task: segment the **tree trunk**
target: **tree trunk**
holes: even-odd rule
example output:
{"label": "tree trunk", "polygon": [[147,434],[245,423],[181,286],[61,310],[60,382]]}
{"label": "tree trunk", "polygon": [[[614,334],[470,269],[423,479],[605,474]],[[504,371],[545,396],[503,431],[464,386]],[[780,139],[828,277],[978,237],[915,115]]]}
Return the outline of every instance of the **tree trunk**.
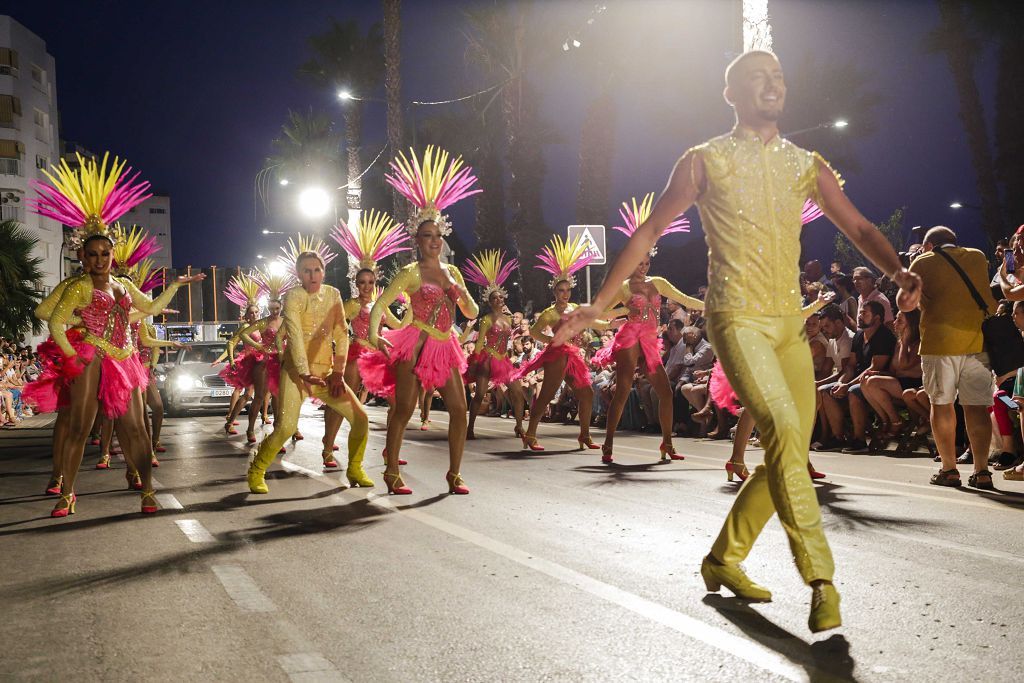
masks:
{"label": "tree trunk", "polygon": [[348,211],[348,220],[351,222],[361,208],[361,181],[359,177],[363,170],[360,155],[362,103],[358,101],[349,101],[345,115],[345,132],[348,176],[346,192],[346,204]]}
{"label": "tree trunk", "polygon": [[602,225],[606,223],[611,201],[612,162],[615,151],[615,128],[617,117],[614,98],[611,92],[605,89],[590,103],[582,126],[576,220],[582,225]]}
{"label": "tree trunk", "polygon": [[[382,0],[385,66],[385,82],[387,109],[387,132],[390,158],[394,158],[403,147],[403,117],[401,97],[401,75],[400,71],[401,57],[401,0]],[[393,217],[400,222],[405,220],[408,210],[408,203],[396,190],[392,189]]]}
{"label": "tree trunk", "polygon": [[973,165],[977,176],[977,188],[981,204],[982,226],[992,243],[1004,236],[1001,214],[1000,199],[983,106],[974,73],[974,58],[973,51],[964,30],[967,21],[961,0],[939,0],[941,44],[945,53],[957,90],[960,103],[959,116],[963,124]]}

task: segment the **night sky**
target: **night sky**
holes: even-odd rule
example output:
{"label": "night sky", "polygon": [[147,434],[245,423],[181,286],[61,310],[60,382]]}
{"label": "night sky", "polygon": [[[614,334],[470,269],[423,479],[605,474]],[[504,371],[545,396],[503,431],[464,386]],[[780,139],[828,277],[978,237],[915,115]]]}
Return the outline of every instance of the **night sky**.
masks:
{"label": "night sky", "polygon": [[[275,252],[280,238],[260,235],[255,219],[253,182],[289,109],[324,108],[341,121],[341,107],[329,93],[316,91],[295,79],[295,68],[307,58],[306,37],[325,28],[327,17],[356,18],[365,26],[381,17],[379,2],[361,2],[63,2],[0,2],[0,9],[43,37],[55,59],[62,136],[98,152],[109,150],[124,157],[172,201],[175,266],[251,265],[257,252]],[[843,134],[855,138],[857,170],[842,169],[848,194],[871,220],[885,220],[896,207],[907,206],[907,226],[945,224],[960,230],[965,242],[981,246],[977,213],[969,209],[949,210],[951,200],[978,203],[953,84],[943,56],[923,52],[921,38],[938,23],[935,2],[841,2],[772,0],[775,48],[787,69],[809,57],[851,61],[863,70],[882,99],[874,114],[879,124],[873,135],[859,135],[855,119]],[[731,112],[721,98],[722,71],[729,58],[731,27],[723,2],[608,2],[617,9],[619,98],[614,190],[606,224],[615,225],[617,203],[648,191],[660,191],[675,159],[687,148],[732,127]],[[580,126],[591,88],[579,61],[590,58],[585,49],[565,55],[555,45],[535,82],[543,99],[543,114],[562,140],[546,149],[545,220],[560,233],[574,218]],[[444,99],[474,90],[464,60],[462,2],[403,2],[403,98]],[[593,4],[566,1],[539,4],[538,24],[585,25]],[[370,104],[365,114],[364,149],[377,151],[384,138],[384,107]],[[827,259],[835,230],[823,219],[810,226],[812,255]],[[667,237],[678,245],[698,244],[699,234]],[[455,226],[471,242],[471,225]],[[789,80],[791,107],[798,86]],[[828,138],[818,149],[828,158]],[[992,88],[983,80],[988,106]]]}

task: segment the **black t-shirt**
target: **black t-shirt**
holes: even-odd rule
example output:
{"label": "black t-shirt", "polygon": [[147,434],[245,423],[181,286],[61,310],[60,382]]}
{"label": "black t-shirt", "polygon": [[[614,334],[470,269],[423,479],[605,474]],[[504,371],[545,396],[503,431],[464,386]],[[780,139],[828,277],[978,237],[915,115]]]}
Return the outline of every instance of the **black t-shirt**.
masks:
{"label": "black t-shirt", "polygon": [[871,366],[872,357],[876,355],[884,355],[892,357],[895,352],[897,341],[895,335],[884,325],[877,329],[866,343],[863,329],[856,332],[852,342],[852,351],[856,359],[854,376],[858,375]]}

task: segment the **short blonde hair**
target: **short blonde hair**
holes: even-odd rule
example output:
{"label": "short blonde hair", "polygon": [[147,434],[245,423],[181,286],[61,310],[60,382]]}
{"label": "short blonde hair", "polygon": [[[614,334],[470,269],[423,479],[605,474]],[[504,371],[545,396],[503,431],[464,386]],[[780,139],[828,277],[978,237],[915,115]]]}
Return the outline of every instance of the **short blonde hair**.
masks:
{"label": "short blonde hair", "polygon": [[303,251],[298,254],[295,261],[295,267],[298,271],[298,266],[301,261],[310,258],[315,258],[320,264],[322,268],[326,269],[326,264],[320,254],[314,251]]}

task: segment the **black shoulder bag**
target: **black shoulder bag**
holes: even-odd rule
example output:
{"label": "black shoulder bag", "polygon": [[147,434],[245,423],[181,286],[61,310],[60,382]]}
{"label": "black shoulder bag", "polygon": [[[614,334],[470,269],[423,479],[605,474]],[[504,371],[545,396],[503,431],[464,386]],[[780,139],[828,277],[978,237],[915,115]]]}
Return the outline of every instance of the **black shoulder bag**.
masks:
{"label": "black shoulder bag", "polygon": [[988,355],[991,367],[997,377],[1024,367],[1024,339],[1010,316],[991,315],[982,297],[960,265],[939,247],[932,250],[941,256],[954,268],[968,288],[976,303],[985,316],[982,325],[984,348]]}

